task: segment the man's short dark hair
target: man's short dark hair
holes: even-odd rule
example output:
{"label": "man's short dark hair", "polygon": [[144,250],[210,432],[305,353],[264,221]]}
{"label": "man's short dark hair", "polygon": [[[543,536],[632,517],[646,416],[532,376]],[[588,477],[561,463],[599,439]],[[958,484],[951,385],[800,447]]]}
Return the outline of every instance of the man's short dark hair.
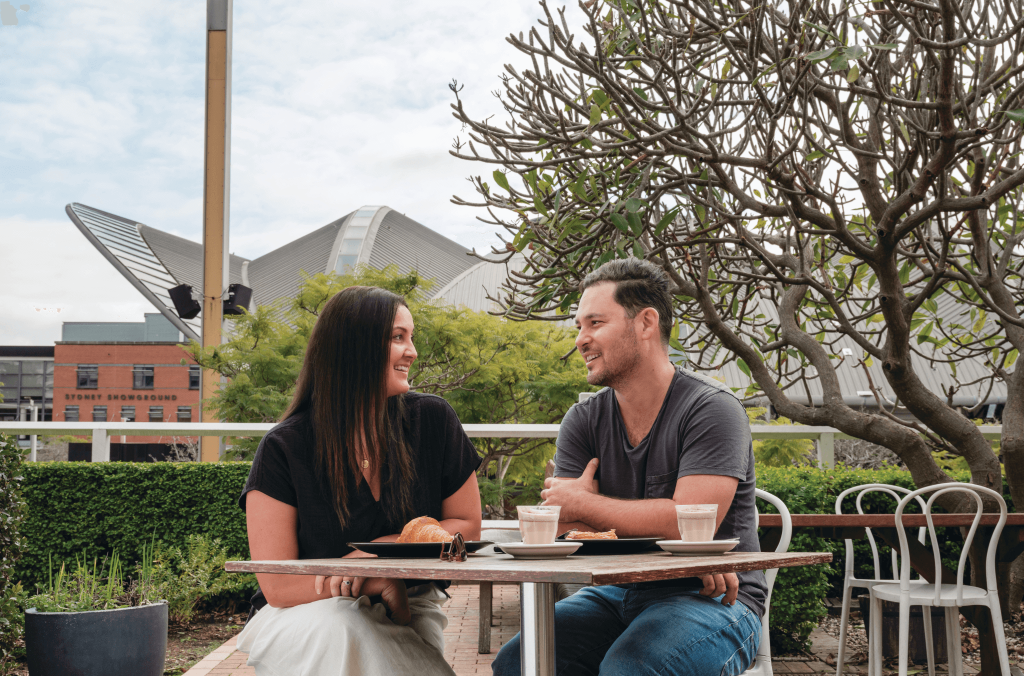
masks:
{"label": "man's short dark hair", "polygon": [[631,257],[629,258],[610,261],[588,274],[578,288],[581,293],[591,286],[604,282],[612,282],[616,285],[614,300],[625,309],[629,318],[634,318],[642,310],[649,307],[658,312],[661,337],[663,345],[668,345],[674,323],[669,278],[664,270],[648,261]]}

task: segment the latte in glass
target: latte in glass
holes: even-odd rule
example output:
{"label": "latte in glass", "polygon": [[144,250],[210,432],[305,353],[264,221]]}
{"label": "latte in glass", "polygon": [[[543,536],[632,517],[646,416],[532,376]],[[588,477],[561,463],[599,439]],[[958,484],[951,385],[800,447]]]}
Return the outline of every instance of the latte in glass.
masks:
{"label": "latte in glass", "polygon": [[524,544],[532,545],[550,544],[554,542],[557,532],[560,510],[560,506],[549,506],[540,505],[536,506],[517,506],[520,529]]}
{"label": "latte in glass", "polygon": [[701,504],[699,505],[675,505],[677,522],[681,540],[685,542],[709,542],[714,539],[717,511],[717,504]]}

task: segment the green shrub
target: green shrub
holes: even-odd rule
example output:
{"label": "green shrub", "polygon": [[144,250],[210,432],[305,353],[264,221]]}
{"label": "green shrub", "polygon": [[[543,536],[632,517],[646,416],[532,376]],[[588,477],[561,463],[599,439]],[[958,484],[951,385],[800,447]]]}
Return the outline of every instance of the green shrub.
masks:
{"label": "green shrub", "polygon": [[21,486],[23,479],[22,455],[13,439],[0,434],[0,674],[7,674],[15,657],[16,643],[22,632],[23,618],[21,604],[23,597],[23,588],[17,581],[16,567],[24,549],[24,541],[21,531],[24,515],[24,503]]}
{"label": "green shrub", "polygon": [[187,623],[192,619],[198,606],[222,595],[231,595],[239,593],[251,595],[256,589],[255,574],[232,574],[224,570],[225,562],[235,557],[217,540],[202,534],[188,535],[185,547],[170,547],[157,550],[154,557],[152,580],[154,587],[160,590],[169,603],[169,617],[172,622]]}

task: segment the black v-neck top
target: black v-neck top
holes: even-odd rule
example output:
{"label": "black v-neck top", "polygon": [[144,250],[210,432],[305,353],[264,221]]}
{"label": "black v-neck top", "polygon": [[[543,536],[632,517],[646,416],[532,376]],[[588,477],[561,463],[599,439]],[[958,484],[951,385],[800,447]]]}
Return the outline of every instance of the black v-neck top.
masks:
{"label": "black v-neck top", "polygon": [[[342,529],[334,511],[328,483],[315,463],[315,433],[308,413],[299,413],[272,428],[259,444],[246,485],[239,499],[239,506],[245,510],[247,492],[257,490],[298,510],[298,529],[299,559],[339,558],[351,552],[348,542],[368,542],[379,537],[400,532],[405,523],[390,523],[380,503],[376,501],[361,474],[349,480],[349,523]],[[415,393],[404,394],[406,414],[404,422],[405,437],[412,451],[415,470],[413,488],[414,517],[426,515],[441,520],[442,502],[459,490],[480,464],[481,460],[451,406],[439,396]],[[381,502],[389,499],[382,482]]]}

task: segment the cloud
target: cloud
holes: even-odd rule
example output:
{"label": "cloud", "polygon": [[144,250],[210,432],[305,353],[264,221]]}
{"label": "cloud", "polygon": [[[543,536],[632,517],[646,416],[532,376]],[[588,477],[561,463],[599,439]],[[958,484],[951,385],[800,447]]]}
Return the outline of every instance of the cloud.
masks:
{"label": "cloud", "polygon": [[[296,4],[282,0],[258,0],[234,5],[232,131],[231,250],[251,259],[364,205],[387,205],[467,246],[486,250],[494,240],[493,228],[477,223],[474,210],[450,204],[451,195],[471,196],[466,177],[488,169],[453,159],[447,152],[460,127],[451,116],[449,82],[458,79],[466,108],[479,118],[502,111],[493,95],[506,62],[523,67],[526,60],[504,41],[509,31],[528,31],[541,15],[535,0],[514,0],[499,7],[476,0],[440,0],[430,3],[401,2]],[[82,202],[197,241],[201,241],[205,51],[205,3],[78,0],[72,4],[34,3],[18,24],[0,29],[0,120],[0,167],[4,198],[0,208],[0,235],[9,243],[9,229],[54,232],[68,202]],[[17,233],[18,260],[34,260],[52,270],[105,279],[105,292],[120,294],[118,301],[96,302],[87,318],[102,322],[138,306],[136,322],[147,307],[135,289],[109,281],[114,271],[67,221],[65,242],[55,248],[46,240]],[[33,311],[17,315],[24,328],[0,326],[0,345],[32,336],[44,344],[59,337],[59,320]],[[36,282],[18,295],[19,301],[48,307],[72,290],[48,281],[54,275],[36,275]],[[87,315],[87,293],[73,302]],[[571,26],[579,11],[567,3]]]}

